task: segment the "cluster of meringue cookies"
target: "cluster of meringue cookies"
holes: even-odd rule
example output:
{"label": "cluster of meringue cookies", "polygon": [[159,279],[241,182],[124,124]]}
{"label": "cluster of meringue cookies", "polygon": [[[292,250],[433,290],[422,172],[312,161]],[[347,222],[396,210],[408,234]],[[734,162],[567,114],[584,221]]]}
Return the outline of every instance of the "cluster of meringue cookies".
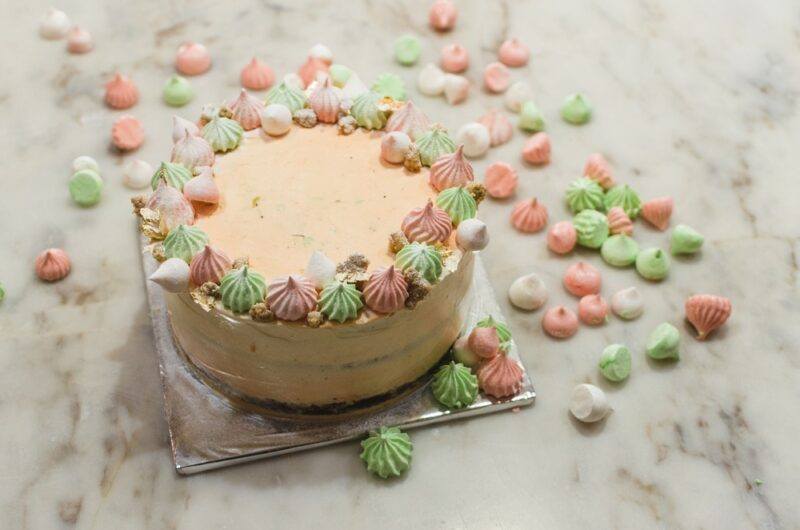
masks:
{"label": "cluster of meringue cookies", "polygon": [[69,53],[78,54],[84,54],[89,52],[94,48],[94,44],[91,34],[82,27],[72,24],[68,16],[65,12],[51,7],[45,14],[40,21],[39,28],[39,33],[42,38],[49,40],[57,40],[66,39],[66,48]]}

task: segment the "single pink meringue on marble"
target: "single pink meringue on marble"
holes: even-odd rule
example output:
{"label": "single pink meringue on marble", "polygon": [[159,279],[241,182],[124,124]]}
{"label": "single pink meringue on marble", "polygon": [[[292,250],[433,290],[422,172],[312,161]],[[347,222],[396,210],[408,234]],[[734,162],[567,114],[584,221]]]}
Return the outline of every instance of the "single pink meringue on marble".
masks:
{"label": "single pink meringue on marble", "polygon": [[190,76],[199,75],[207,71],[211,65],[211,58],[210,54],[205,46],[201,44],[193,42],[187,42],[178,47],[176,56],[175,65],[178,72]]}
{"label": "single pink meringue on marble", "polygon": [[507,66],[512,67],[520,67],[526,65],[530,56],[530,51],[528,47],[517,39],[515,38],[510,38],[502,43],[498,51],[498,57],[501,62]]}
{"label": "single pink meringue on marble", "polygon": [[505,398],[513,396],[521,390],[522,386],[524,371],[518,362],[507,355],[503,353],[481,363],[476,371],[479,385],[485,394],[497,398]]}
{"label": "single pink meringue on marble", "polygon": [[295,321],[306,317],[308,313],[316,308],[317,300],[317,292],[312,281],[300,275],[290,275],[275,279],[269,285],[267,291],[267,300],[270,309],[278,319],[289,321]]}
{"label": "single pink meringue on marble", "polygon": [[469,336],[467,344],[471,352],[482,359],[489,359],[497,355],[500,350],[500,342],[496,327],[490,326],[488,327],[477,327],[473,329]]}
{"label": "single pink meringue on marble", "polygon": [[174,144],[171,153],[171,162],[175,163],[179,163],[188,168],[191,169],[197,166],[209,166],[213,165],[215,158],[214,152],[211,146],[203,137],[190,134],[188,130],[184,130],[184,137]]}
{"label": "single pink meringue on marble", "polygon": [[82,54],[90,52],[94,46],[92,37],[90,33],[84,29],[78,26],[74,26],[67,34],[67,51],[74,54]]}
{"label": "single pink meringue on marble", "polygon": [[549,249],[554,252],[561,255],[571,252],[575,247],[577,240],[577,233],[571,221],[560,221],[551,227],[547,234],[547,244]]}
{"label": "single pink meringue on marble", "polygon": [[489,196],[500,199],[507,198],[514,194],[517,187],[518,179],[516,170],[509,164],[499,161],[491,164],[487,167],[484,176],[484,185]]}
{"label": "single pink meringue on marble", "polygon": [[386,314],[393,313],[403,308],[408,295],[407,283],[402,273],[392,265],[386,268],[381,268],[372,273],[365,285],[363,290],[364,302],[370,309],[378,313]]}
{"label": "single pink meringue on marble", "polygon": [[672,197],[667,196],[657,198],[644,202],[641,207],[641,216],[649,223],[658,229],[663,231],[668,228],[671,215],[673,210],[674,204]]}
{"label": "single pink meringue on marble", "polygon": [[516,204],[511,215],[511,221],[513,226],[517,229],[523,232],[528,233],[538,232],[546,226],[548,219],[548,212],[546,207],[536,198],[524,200]]}
{"label": "single pink meringue on marble", "polygon": [[412,242],[431,243],[443,242],[448,239],[452,231],[452,222],[446,211],[434,205],[430,198],[424,207],[413,209],[405,218],[402,223],[401,228],[406,237]]}
{"label": "single pink meringue on marble", "polygon": [[588,325],[596,326],[606,322],[609,309],[607,302],[598,294],[589,294],[580,299],[578,307],[578,315],[581,321]]}
{"label": "single pink meringue on marble", "polygon": [[491,109],[477,121],[484,125],[489,132],[490,140],[490,145],[493,147],[504,144],[510,140],[513,134],[513,125],[506,115],[496,109]]}
{"label": "single pink meringue on marble", "polygon": [[577,332],[579,323],[577,317],[573,311],[563,306],[559,306],[548,309],[543,316],[542,321],[543,330],[549,335],[555,338],[564,339],[571,337]]}
{"label": "single pink meringue on marble", "polygon": [[117,72],[112,79],[106,83],[104,100],[109,107],[116,109],[126,109],[131,107],[137,103],[139,99],[139,93],[138,89],[131,79]]}
{"label": "single pink meringue on marble", "polygon": [[155,190],[146,203],[145,207],[152,210],[158,211],[160,215],[160,224],[165,231],[169,231],[181,224],[188,225],[193,225],[195,213],[191,204],[178,189],[168,185],[162,180],[157,186]]}
{"label": "single pink meringue on marble", "polygon": [[71,272],[71,262],[69,256],[64,250],[57,248],[50,248],[45,250],[36,257],[35,262],[35,271],[37,276],[43,281],[52,282],[58,281],[66,277]]}
{"label": "single pink meringue on marble", "polygon": [[318,58],[312,57],[308,57],[306,61],[298,70],[297,74],[306,86],[309,86],[316,78],[318,72],[328,72],[330,66],[326,62]]}
{"label": "single pink meringue on marble", "polygon": [[607,213],[607,219],[611,235],[622,234],[630,236],[633,232],[633,223],[624,210],[620,207],[612,207]]}
{"label": "single pink meringue on marble", "polygon": [[431,6],[429,10],[429,23],[432,28],[438,31],[449,31],[455,26],[458,14],[457,8],[452,0],[436,0]]}
{"label": "single pink meringue on marble", "polygon": [[142,145],[145,136],[144,129],[141,122],[136,118],[130,115],[123,115],[116,120],[113,124],[111,134],[113,146],[122,151],[129,151],[134,150]]}
{"label": "single pink meringue on marble", "polygon": [[697,332],[697,340],[705,340],[710,333],[724,324],[729,317],[732,311],[732,305],[730,300],[724,297],[714,295],[702,294],[689,297],[685,303],[685,312],[687,320],[690,322]]}
{"label": "single pink meringue on marble", "polygon": [[249,63],[243,68],[240,74],[240,81],[243,87],[252,90],[265,90],[273,85],[275,78],[274,71],[266,64],[254,56]]}
{"label": "single pink meringue on marble", "polygon": [[469,56],[465,47],[459,44],[449,44],[442,48],[440,58],[440,65],[443,70],[450,73],[460,73],[467,69],[469,65]]}
{"label": "single pink meringue on marble", "polygon": [[226,272],[232,268],[233,262],[224,252],[209,245],[206,245],[203,250],[194,255],[191,261],[190,268],[190,280],[193,285],[200,286],[207,282],[219,283]]}
{"label": "single pink meringue on marble", "polygon": [[598,269],[590,264],[581,261],[569,266],[566,270],[563,277],[563,283],[568,292],[576,296],[581,297],[591,294],[596,294],[600,292],[602,282],[600,273]]}
{"label": "single pink meringue on marble", "polygon": [[615,181],[613,177],[610,165],[602,154],[598,153],[592,153],[587,160],[584,169],[584,176],[598,183],[603,188],[607,190],[615,185]]}
{"label": "single pink meringue on marble", "polygon": [[551,145],[549,135],[544,132],[538,132],[531,136],[525,143],[522,150],[522,156],[525,161],[534,165],[544,165],[550,163]]}
{"label": "single pink meringue on marble", "polygon": [[426,132],[430,128],[431,122],[424,112],[417,107],[410,99],[401,107],[392,113],[387,122],[385,129],[386,132],[398,131],[406,133],[411,139],[415,139]]}
{"label": "single pink meringue on marble", "polygon": [[220,192],[214,180],[211,176],[211,172],[207,171],[195,176],[184,184],[183,193],[187,200],[193,203],[214,204],[219,204]]}
{"label": "single pink meringue on marble", "polygon": [[201,136],[200,130],[197,124],[193,122],[176,115],[173,115],[173,121],[172,140],[174,144],[184,137],[184,133],[188,131],[190,135]]}
{"label": "single pink meringue on marble", "polygon": [[497,62],[493,62],[485,67],[483,77],[484,81],[484,85],[489,92],[494,93],[501,93],[509,88],[511,76],[509,69],[504,64]]}
{"label": "single pink meringue on marble", "polygon": [[243,129],[247,131],[259,128],[261,125],[261,113],[264,108],[263,102],[259,99],[249,94],[246,89],[242,88],[239,95],[236,99],[229,102],[228,106],[232,113],[232,118],[241,124]]}
{"label": "single pink meringue on marble", "polygon": [[323,123],[336,123],[338,120],[338,116],[341,103],[341,99],[333,87],[331,77],[326,77],[325,81],[314,91],[309,99],[309,104],[316,114],[319,121]]}
{"label": "single pink meringue on marble", "polygon": [[430,171],[429,182],[438,192],[451,187],[464,186],[475,180],[472,166],[465,158],[463,152],[463,145],[460,145],[453,153],[440,156],[431,166]]}

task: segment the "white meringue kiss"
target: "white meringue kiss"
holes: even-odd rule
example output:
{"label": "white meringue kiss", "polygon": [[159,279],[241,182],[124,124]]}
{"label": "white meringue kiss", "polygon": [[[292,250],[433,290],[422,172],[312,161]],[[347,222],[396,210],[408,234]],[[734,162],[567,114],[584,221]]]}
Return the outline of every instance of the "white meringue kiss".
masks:
{"label": "white meringue kiss", "polygon": [[154,171],[151,165],[146,161],[139,159],[133,159],[126,163],[123,170],[123,184],[130,189],[143,189],[150,185]]}
{"label": "white meringue kiss", "polygon": [[310,257],[304,273],[306,277],[313,282],[316,288],[321,289],[328,283],[334,279],[336,271],[336,266],[333,261],[328,258],[325,254],[318,250],[315,250]]}
{"label": "white meringue kiss", "polygon": [[632,320],[637,318],[643,314],[644,310],[644,301],[640,292],[636,287],[630,287],[616,292],[611,299],[611,308],[614,313],[621,318],[627,320]]}
{"label": "white meringue kiss", "polygon": [[182,139],[187,131],[188,131],[190,135],[199,136],[200,132],[199,127],[195,123],[175,115],[173,119],[172,141],[175,143]]}
{"label": "white meringue kiss", "polygon": [[178,258],[170,258],[159,265],[158,269],[149,276],[149,280],[159,285],[167,291],[173,293],[184,292],[188,290],[190,269],[188,263],[182,259]]}
{"label": "white meringue kiss", "polygon": [[420,70],[417,80],[417,87],[422,94],[430,96],[437,96],[442,94],[445,89],[446,75],[439,67],[431,62]]}
{"label": "white meringue kiss", "polygon": [[533,90],[527,82],[521,81],[517,81],[511,85],[504,95],[504,103],[507,109],[515,113],[519,113],[523,103],[533,99]]}
{"label": "white meringue kiss", "polygon": [[464,125],[459,129],[456,135],[456,143],[464,146],[463,153],[469,157],[478,157],[482,156],[488,151],[491,141],[488,129],[485,125],[477,122],[472,122]]}
{"label": "white meringue kiss", "polygon": [[71,27],[71,23],[68,17],[64,12],[54,8],[50,8],[43,17],[40,22],[39,29],[39,33],[43,38],[51,40],[61,39],[65,37]]}
{"label": "white meringue kiss", "polygon": [[574,387],[570,398],[569,407],[571,413],[578,421],[589,423],[599,421],[606,417],[610,411],[610,407],[606,395],[602,389],[590,384],[581,384]]}
{"label": "white meringue kiss", "polygon": [[482,221],[476,218],[463,220],[458,226],[456,232],[456,243],[463,251],[478,251],[484,249],[488,244],[489,240],[489,236],[486,224]]}
{"label": "white meringue kiss", "polygon": [[452,74],[445,74],[444,91],[445,98],[449,104],[454,105],[462,102],[466,100],[469,94],[470,86],[468,79],[464,76]]}
{"label": "white meringue kiss", "polygon": [[510,302],[516,307],[523,310],[532,311],[538,309],[544,305],[548,298],[548,292],[544,283],[535,272],[516,278],[509,288],[508,295]]}
{"label": "white meringue kiss", "polygon": [[394,164],[398,164],[403,163],[407,152],[409,151],[411,143],[411,139],[406,133],[399,131],[393,131],[384,135],[381,141],[381,157],[387,162]]}
{"label": "white meringue kiss", "polygon": [[290,110],[285,106],[281,104],[270,104],[261,111],[261,126],[265,133],[271,136],[280,136],[286,134],[290,129],[292,125],[292,116]]}

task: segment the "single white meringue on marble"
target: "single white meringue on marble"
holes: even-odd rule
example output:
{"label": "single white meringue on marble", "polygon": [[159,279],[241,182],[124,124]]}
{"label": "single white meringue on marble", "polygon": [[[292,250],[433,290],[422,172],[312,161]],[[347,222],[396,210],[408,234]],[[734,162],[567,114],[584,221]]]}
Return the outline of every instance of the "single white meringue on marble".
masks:
{"label": "single white meringue on marble", "polygon": [[394,164],[398,164],[403,163],[404,159],[410,148],[411,144],[411,139],[407,134],[401,131],[393,131],[384,135],[381,142],[381,157],[387,162]]}
{"label": "single white meringue on marble", "polygon": [[311,47],[308,53],[309,57],[315,58],[320,60],[328,64],[331,64],[333,60],[333,54],[331,50],[326,46],[320,43],[318,43]]}
{"label": "single white meringue on marble", "polygon": [[640,292],[636,287],[630,287],[616,292],[611,299],[611,310],[618,316],[626,320],[632,320],[637,318],[643,314],[644,308],[644,301]]}
{"label": "single white meringue on marble", "polygon": [[290,110],[284,105],[278,103],[267,105],[261,112],[261,126],[265,133],[271,136],[280,136],[285,134],[291,129],[292,123],[292,116]]}
{"label": "single white meringue on marble", "polygon": [[470,86],[468,79],[462,75],[450,74],[445,74],[444,93],[446,99],[449,104],[454,105],[462,102],[466,100],[469,94]]}
{"label": "single white meringue on marble", "polygon": [[456,242],[459,248],[465,251],[478,251],[483,249],[488,245],[489,239],[488,229],[484,222],[476,218],[464,219],[458,226],[456,232]]}
{"label": "single white meringue on marble", "polygon": [[154,273],[150,275],[149,280],[156,283],[169,292],[176,293],[188,291],[190,270],[188,263],[182,259],[178,258],[170,258],[160,264],[158,268]]}
{"label": "single white meringue on marble", "polygon": [[607,416],[610,411],[610,407],[606,395],[602,389],[590,384],[579,384],[573,390],[570,399],[569,407],[570,411],[575,418],[582,422],[588,423],[600,421]]}
{"label": "single white meringue on marble", "polygon": [[351,102],[361,95],[367,92],[369,89],[366,85],[354,71],[345,83],[346,84],[342,87],[343,101],[348,100]]}
{"label": "single white meringue on marble", "polygon": [[548,292],[544,283],[536,273],[531,273],[517,278],[510,286],[508,292],[508,296],[511,303],[516,307],[520,309],[531,311],[538,309],[544,305],[548,298]]}
{"label": "single white meringue on marble", "polygon": [[75,158],[72,162],[72,168],[74,173],[81,170],[88,169],[95,171],[99,176],[100,172],[99,165],[95,159],[87,155],[82,155]]}
{"label": "single white meringue on marble", "polygon": [[126,163],[123,170],[123,184],[130,189],[142,189],[150,185],[154,171],[151,165],[146,161],[139,159],[133,159]]}
{"label": "single white meringue on marble", "polygon": [[302,92],[305,88],[305,84],[302,79],[298,74],[294,72],[286,73],[282,79],[282,80],[288,87],[296,89]]}
{"label": "single white meringue on marble", "polygon": [[315,250],[310,257],[305,272],[305,277],[312,281],[317,289],[322,289],[328,283],[334,279],[336,271],[336,267],[335,263],[319,250]]}
{"label": "single white meringue on marble", "polygon": [[446,74],[439,67],[431,62],[420,70],[417,80],[417,87],[422,94],[430,96],[437,96],[442,94],[445,90]]}
{"label": "single white meringue on marble", "polygon": [[456,135],[456,144],[460,144],[464,146],[463,151],[464,155],[471,157],[479,157],[484,155],[489,149],[491,142],[490,134],[487,127],[481,123],[476,122],[472,122],[464,125],[459,129]]}
{"label": "single white meringue on marble", "polygon": [[71,27],[71,23],[67,15],[62,11],[54,8],[50,8],[41,20],[39,27],[39,33],[43,38],[53,40],[64,38]]}
{"label": "single white meringue on marble", "polygon": [[172,136],[173,144],[184,138],[186,130],[190,135],[199,136],[200,132],[198,125],[193,122],[176,115],[173,115],[173,125]]}
{"label": "single white meringue on marble", "polygon": [[533,90],[527,82],[522,81],[518,81],[510,85],[504,96],[504,103],[507,109],[515,113],[519,113],[523,103],[533,99]]}

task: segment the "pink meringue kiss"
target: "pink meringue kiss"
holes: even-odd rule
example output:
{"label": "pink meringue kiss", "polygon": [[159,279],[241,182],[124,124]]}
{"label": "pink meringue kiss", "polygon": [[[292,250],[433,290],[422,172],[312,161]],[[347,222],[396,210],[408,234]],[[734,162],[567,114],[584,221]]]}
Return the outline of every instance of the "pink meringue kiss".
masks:
{"label": "pink meringue kiss", "polygon": [[457,8],[452,0],[436,0],[431,6],[429,10],[429,23],[432,28],[438,31],[449,31],[455,26],[458,14]]}
{"label": "pink meringue kiss", "polygon": [[269,66],[262,62],[254,56],[249,63],[243,68],[240,74],[240,82],[243,87],[252,90],[265,90],[273,85],[275,78],[274,72]]}
{"label": "pink meringue kiss", "polygon": [[210,54],[204,45],[192,42],[188,42],[183,44],[178,48],[176,56],[175,65],[177,71],[182,74],[190,76],[199,75],[207,71],[211,65],[211,59]]}
{"label": "pink meringue kiss", "polygon": [[329,64],[321,59],[309,56],[304,64],[299,68],[297,73],[307,88],[312,82],[316,80],[318,72],[328,72],[329,68]]}
{"label": "pink meringue kiss", "polygon": [[434,205],[430,198],[425,207],[413,209],[405,218],[402,223],[401,228],[406,237],[412,242],[431,243],[443,242],[448,239],[452,231],[452,222],[446,211]]}
{"label": "pink meringue kiss", "polygon": [[517,173],[512,166],[504,162],[494,162],[486,168],[484,179],[484,185],[489,196],[500,199],[507,198],[514,194],[517,187],[518,179]]}
{"label": "pink meringue kiss", "polygon": [[211,246],[206,245],[203,250],[194,255],[190,264],[190,282],[196,286],[202,286],[205,282],[219,283],[226,272],[232,268],[233,261],[223,252]]}
{"label": "pink meringue kiss", "polygon": [[268,287],[267,301],[270,309],[278,319],[289,321],[295,321],[306,317],[309,312],[315,309],[317,302],[317,292],[312,281],[300,275],[290,275],[273,280]]}
{"label": "pink meringue kiss", "polygon": [[606,322],[609,309],[607,302],[598,294],[589,294],[580,299],[578,307],[578,315],[580,320],[587,325],[595,326],[600,325]]}
{"label": "pink meringue kiss", "polygon": [[501,112],[496,109],[491,109],[477,121],[484,125],[489,132],[490,140],[490,146],[494,147],[505,143],[509,141],[513,134],[513,126],[510,120]]}
{"label": "pink meringue kiss", "polygon": [[519,202],[514,208],[511,215],[511,221],[513,226],[521,232],[530,233],[541,231],[546,225],[548,220],[548,213],[546,207],[535,198]]}
{"label": "pink meringue kiss", "polygon": [[645,220],[659,230],[663,231],[668,228],[671,215],[673,210],[674,202],[672,198],[667,196],[654,199],[647,201],[642,204],[640,214]]}
{"label": "pink meringue kiss", "polygon": [[690,322],[697,332],[697,340],[705,340],[711,332],[722,326],[728,319],[732,311],[732,305],[729,299],[719,296],[704,294],[690,296],[685,303],[685,312],[687,320]]}
{"label": "pink meringue kiss", "polygon": [[494,93],[501,93],[509,88],[511,76],[509,69],[504,64],[497,62],[493,62],[486,66],[483,76],[484,85],[489,92]]}
{"label": "pink meringue kiss", "polygon": [[522,156],[525,161],[534,165],[544,165],[550,163],[551,145],[549,135],[544,132],[538,132],[530,137],[525,143],[522,150]]}
{"label": "pink meringue kiss", "polygon": [[581,297],[591,294],[596,294],[600,292],[601,284],[601,276],[599,271],[596,267],[584,262],[577,262],[566,269],[563,278],[563,284],[568,292],[576,296]]}
{"label": "pink meringue kiss", "polygon": [[578,319],[574,312],[563,306],[557,306],[546,311],[542,319],[542,329],[549,335],[555,338],[564,339],[571,337],[577,332],[579,324]]}
{"label": "pink meringue kiss", "polygon": [[498,57],[500,61],[507,66],[512,67],[520,67],[526,65],[530,56],[530,51],[528,47],[517,39],[515,38],[510,38],[502,43],[498,51]]}
{"label": "pink meringue kiss", "polygon": [[94,46],[92,37],[90,33],[82,28],[77,26],[71,28],[67,34],[67,51],[74,54],[82,54],[90,52]]}
{"label": "pink meringue kiss", "polygon": [[113,145],[118,149],[122,151],[129,151],[134,150],[141,146],[144,140],[145,135],[143,127],[140,121],[136,118],[130,115],[124,115],[116,119],[112,127],[111,136]]}
{"label": "pink meringue kiss", "polygon": [[232,114],[232,118],[240,124],[244,130],[248,131],[261,127],[261,112],[265,106],[260,99],[249,94],[246,89],[242,88],[238,97],[234,100],[229,102],[228,106]]}
{"label": "pink meringue kiss", "polygon": [[495,398],[504,398],[513,396],[519,392],[522,386],[524,371],[517,361],[504,354],[496,356],[489,360],[482,363],[477,369],[476,373],[479,385],[484,393]]}
{"label": "pink meringue kiss", "polygon": [[43,281],[52,282],[58,281],[66,277],[71,272],[71,262],[69,257],[64,250],[56,248],[50,248],[45,250],[36,257],[35,262],[35,271],[37,276]]}
{"label": "pink meringue kiss", "polygon": [[622,234],[630,236],[633,232],[633,223],[624,210],[620,207],[612,207],[607,213],[607,219],[611,235]]}
{"label": "pink meringue kiss", "polygon": [[407,283],[401,272],[399,272],[393,265],[386,268],[381,268],[372,273],[364,286],[363,293],[365,304],[372,310],[378,313],[387,314],[393,313],[403,308],[408,295]]}
{"label": "pink meringue kiss", "polygon": [[220,199],[220,192],[213,178],[211,177],[210,172],[205,172],[192,178],[184,184],[183,193],[187,200],[193,203],[212,204],[218,204]]}
{"label": "pink meringue kiss", "polygon": [[450,44],[441,49],[440,64],[443,70],[450,73],[460,73],[467,69],[469,65],[469,56],[466,48],[458,44]]}
{"label": "pink meringue kiss", "polygon": [[157,186],[155,190],[146,203],[145,207],[152,210],[158,211],[160,215],[160,222],[165,231],[169,231],[181,224],[188,225],[193,225],[195,213],[193,207],[180,190],[168,185],[162,180]]}
{"label": "pink meringue kiss", "polygon": [[213,165],[215,158],[214,152],[211,146],[203,137],[193,135],[186,129],[182,138],[174,144],[171,153],[170,161],[174,163],[179,163],[187,168],[192,169],[198,166],[209,166]]}
{"label": "pink meringue kiss", "polygon": [[610,165],[601,153],[594,153],[589,156],[584,167],[584,176],[598,183],[603,188],[607,190],[615,185],[615,181],[613,177]]}
{"label": "pink meringue kiss", "polygon": [[463,152],[463,145],[459,145],[455,152],[441,156],[431,165],[429,177],[429,181],[432,187],[438,191],[441,191],[451,187],[464,186],[474,180],[474,174],[472,166],[465,158]]}
{"label": "pink meringue kiss", "polygon": [[331,78],[327,77],[324,82],[314,92],[309,99],[309,103],[321,123],[337,123],[341,101],[332,84]]}
{"label": "pink meringue kiss", "polygon": [[489,359],[496,356],[500,350],[500,343],[498,334],[495,327],[491,326],[489,327],[477,327],[473,329],[468,338],[467,345],[471,352],[482,359]]}
{"label": "pink meringue kiss", "polygon": [[116,109],[126,109],[135,105],[139,99],[139,93],[138,89],[131,79],[117,72],[112,79],[106,83],[104,100],[109,107]]}
{"label": "pink meringue kiss", "polygon": [[577,233],[571,221],[560,221],[551,227],[547,234],[547,244],[549,249],[554,253],[562,255],[567,254],[573,250],[577,241]]}
{"label": "pink meringue kiss", "polygon": [[412,140],[423,134],[429,129],[431,124],[429,118],[410,100],[397,110],[393,112],[387,122],[385,129],[386,132],[392,132],[396,131],[406,133]]}

